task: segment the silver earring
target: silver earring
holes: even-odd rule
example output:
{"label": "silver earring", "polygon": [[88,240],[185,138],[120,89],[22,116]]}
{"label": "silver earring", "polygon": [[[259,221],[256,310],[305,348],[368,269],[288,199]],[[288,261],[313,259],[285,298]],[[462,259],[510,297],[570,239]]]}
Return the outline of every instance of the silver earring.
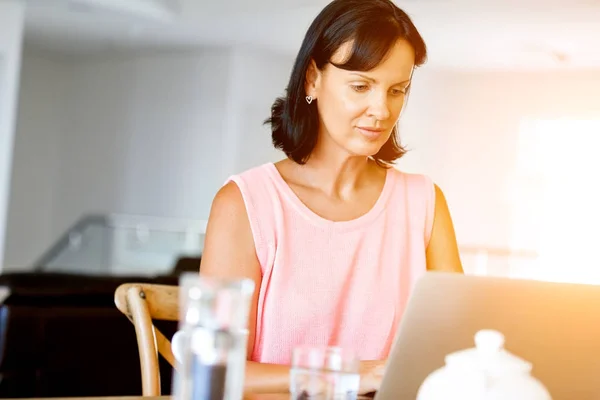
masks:
{"label": "silver earring", "polygon": [[311,96],[306,96],[306,100],[308,104],[311,104],[313,100],[313,97]]}

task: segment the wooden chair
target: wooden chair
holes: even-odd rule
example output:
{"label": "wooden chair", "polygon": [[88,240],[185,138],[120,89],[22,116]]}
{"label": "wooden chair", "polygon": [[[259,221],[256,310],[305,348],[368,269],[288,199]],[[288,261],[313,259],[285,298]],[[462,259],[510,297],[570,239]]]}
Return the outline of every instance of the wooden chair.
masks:
{"label": "wooden chair", "polygon": [[158,358],[159,353],[168,361],[171,366],[176,367],[170,341],[153,325],[153,320],[179,321],[179,290],[177,286],[136,283],[121,284],[115,291],[115,303],[118,309],[134,324],[139,351],[142,382],[142,396],[161,396],[160,378]]}

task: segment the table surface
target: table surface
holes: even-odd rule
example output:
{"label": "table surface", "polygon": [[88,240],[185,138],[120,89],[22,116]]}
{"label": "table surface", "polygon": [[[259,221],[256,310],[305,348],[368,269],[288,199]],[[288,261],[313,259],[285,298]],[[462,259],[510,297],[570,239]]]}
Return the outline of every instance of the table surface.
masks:
{"label": "table surface", "polygon": [[[54,398],[51,399],[55,400],[172,400],[171,396],[143,397],[145,396],[125,396],[121,397],[117,396],[110,397],[86,397]],[[289,394],[248,394],[244,396],[244,400],[289,400],[290,397]],[[372,399],[369,397],[359,397],[358,400],[363,399]],[[38,400],[50,400],[48,399],[35,399]],[[23,399],[13,399],[16,400],[25,400]],[[9,398],[4,400],[10,400]],[[35,400],[33,399],[27,399],[30,400]]]}
{"label": "table surface", "polygon": [[[50,400],[48,399],[57,400],[172,400],[172,396],[160,396],[154,397],[150,396],[146,397],[142,396],[111,396],[107,397],[80,397],[58,398],[60,397],[53,398],[49,398],[27,399],[30,400]],[[289,394],[248,394],[244,396],[244,400],[289,400]],[[12,399],[15,400],[25,400],[23,399]],[[10,400],[9,398],[4,400]]]}

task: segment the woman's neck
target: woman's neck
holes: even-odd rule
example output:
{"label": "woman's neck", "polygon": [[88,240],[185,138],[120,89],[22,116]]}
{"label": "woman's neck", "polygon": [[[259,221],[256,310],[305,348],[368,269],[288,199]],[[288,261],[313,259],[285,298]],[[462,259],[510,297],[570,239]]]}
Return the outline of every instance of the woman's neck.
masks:
{"label": "woman's neck", "polygon": [[329,153],[325,158],[321,156],[315,151],[304,165],[298,167],[309,185],[320,190],[332,198],[346,199],[350,197],[359,189],[367,183],[371,183],[373,178],[381,169],[374,162],[367,157],[361,156],[338,155]]}

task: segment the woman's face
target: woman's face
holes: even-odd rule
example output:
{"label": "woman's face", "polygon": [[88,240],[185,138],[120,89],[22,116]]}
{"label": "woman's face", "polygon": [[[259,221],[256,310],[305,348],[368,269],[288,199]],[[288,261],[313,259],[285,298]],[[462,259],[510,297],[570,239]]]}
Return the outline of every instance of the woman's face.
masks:
{"label": "woman's face", "polygon": [[[406,40],[398,40],[387,55],[377,67],[365,72],[344,70],[328,63],[320,72],[313,63],[307,74],[306,93],[316,99],[320,119],[319,146],[327,148],[332,144],[344,150],[351,155],[362,156],[374,156],[386,142],[401,113],[405,100],[407,90],[411,80],[415,57],[413,49]],[[342,65],[352,50],[352,43],[348,42],[339,48],[330,61]]]}

